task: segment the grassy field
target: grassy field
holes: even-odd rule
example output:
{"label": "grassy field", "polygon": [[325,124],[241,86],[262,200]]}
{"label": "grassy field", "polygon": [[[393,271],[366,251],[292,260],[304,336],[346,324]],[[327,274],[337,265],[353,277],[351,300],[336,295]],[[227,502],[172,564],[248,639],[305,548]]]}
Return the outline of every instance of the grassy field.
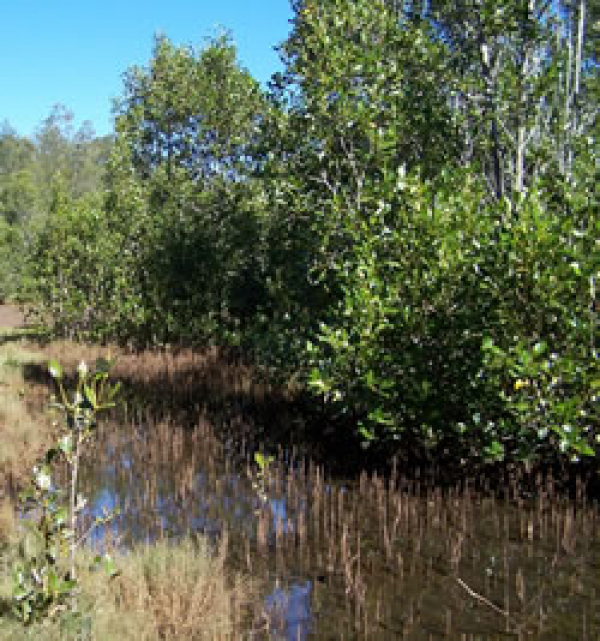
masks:
{"label": "grassy field", "polygon": [[[97,571],[90,571],[91,551],[81,550],[78,559],[80,630],[87,630],[82,638],[103,640],[206,639],[243,639],[244,617],[256,599],[254,585],[247,577],[229,571],[225,565],[227,540],[222,540],[217,550],[203,537],[194,537],[174,543],[164,540],[141,546],[127,552],[113,551],[118,575],[110,580]],[[106,350],[57,342],[42,346],[31,340],[31,331],[23,327],[23,317],[15,307],[0,306],[0,641],[35,638],[47,640],[75,638],[64,628],[64,617],[59,613],[51,620],[24,627],[11,615],[12,568],[20,553],[21,528],[16,515],[15,493],[26,484],[36,462],[53,441],[60,427],[47,408],[51,393],[51,381],[46,372],[46,363],[51,358],[57,358],[69,372],[81,359],[92,362]]]}

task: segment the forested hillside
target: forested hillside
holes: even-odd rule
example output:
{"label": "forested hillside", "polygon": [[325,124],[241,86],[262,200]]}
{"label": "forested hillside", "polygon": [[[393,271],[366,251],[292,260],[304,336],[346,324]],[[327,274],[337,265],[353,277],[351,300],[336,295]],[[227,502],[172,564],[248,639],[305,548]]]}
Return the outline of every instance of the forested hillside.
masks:
{"label": "forested hillside", "polygon": [[275,380],[290,381],[317,398],[342,440],[348,429],[377,452],[405,448],[426,462],[441,455],[464,461],[579,459],[599,448],[597,405],[598,385],[596,280],[598,245],[595,187],[598,80],[595,41],[599,32],[596,0],[480,0],[413,2],[374,0],[295,0],[292,31],[279,50],[285,67],[265,91],[240,64],[232,41],[219,37],[200,50],[157,37],[149,64],[128,69],[115,111],[115,138],[99,139],[87,128],[72,132],[69,112],[58,108],[41,125],[33,140],[21,138],[6,125],[0,134],[0,292],[28,302],[56,335],[143,347],[214,344],[238,348]]}

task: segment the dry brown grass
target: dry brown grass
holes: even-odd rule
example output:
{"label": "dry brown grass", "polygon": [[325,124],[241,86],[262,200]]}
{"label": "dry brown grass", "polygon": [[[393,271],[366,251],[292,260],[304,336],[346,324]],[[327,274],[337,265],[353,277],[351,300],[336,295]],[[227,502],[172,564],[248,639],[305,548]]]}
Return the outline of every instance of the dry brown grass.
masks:
{"label": "dry brown grass", "polygon": [[[83,614],[91,619],[91,638],[95,641],[157,641],[161,640],[184,641],[204,640],[219,641],[243,639],[242,616],[250,606],[255,591],[251,583],[240,575],[228,573],[224,566],[226,541],[215,551],[204,537],[195,537],[172,543],[165,540],[139,547],[129,554],[117,554],[114,560],[120,574],[110,581],[101,570],[89,571],[92,553],[82,551],[79,556],[79,583],[81,591],[79,601]],[[49,620],[31,627],[28,631],[11,619],[0,620],[0,641],[34,638],[50,641],[67,638],[58,620]],[[0,596],[5,600],[10,596],[10,581],[5,571],[0,577]]]}
{"label": "dry brown grass", "polygon": [[18,328],[22,328],[25,324],[25,317],[23,312],[17,305],[4,304],[0,304],[0,328],[7,330],[13,330]]}
{"label": "dry brown grass", "polygon": [[197,537],[174,544],[165,540],[138,548],[130,555],[120,558],[118,563],[121,573],[112,586],[105,582],[95,589],[89,589],[97,604],[94,619],[100,638],[170,639],[174,641],[200,639],[240,639],[240,615],[249,604],[252,591],[250,584],[238,575],[228,577],[225,567],[226,541],[215,554],[206,538]]}
{"label": "dry brown grass", "polygon": [[11,501],[7,498],[0,499],[0,545],[5,542],[10,542],[14,536],[16,523],[15,511]]}
{"label": "dry brown grass", "polygon": [[42,364],[42,356],[24,347],[18,343],[10,343],[0,347],[0,543],[10,537],[14,519],[10,517],[10,494],[28,475],[36,460],[50,443],[53,432],[52,419],[44,409],[47,395],[47,391],[37,386],[28,385],[24,379],[24,367],[29,364]]}
{"label": "dry brown grass", "polygon": [[48,410],[48,403],[53,390],[48,386],[49,378],[46,373],[47,360],[55,358],[64,364],[65,370],[74,369],[80,360],[92,361],[100,355],[106,355],[106,351],[99,348],[88,348],[65,342],[59,342],[44,348],[25,341],[14,341],[0,344],[0,499],[29,476],[31,469],[39,457],[50,445],[57,432],[56,419]]}
{"label": "dry brown grass", "polygon": [[[173,544],[165,540],[137,548],[129,554],[117,554],[115,561],[121,574],[110,582],[103,573],[87,571],[90,553],[82,552],[79,575],[81,592],[80,602],[91,622],[93,639],[103,640],[216,639],[243,639],[241,622],[257,597],[249,581],[225,568],[226,541],[215,552],[205,538],[198,537]],[[11,560],[16,552],[16,523],[14,507],[8,498],[9,490],[26,480],[34,463],[51,443],[55,430],[52,424],[54,418],[46,409],[51,392],[45,371],[47,360],[58,359],[67,375],[72,374],[81,359],[91,364],[100,356],[108,356],[108,349],[57,341],[44,347],[17,341],[0,344],[0,599],[5,605],[10,602],[12,583],[10,574]],[[203,370],[203,379],[216,387],[226,383],[226,375],[219,366],[217,354],[194,355],[190,353],[177,357],[148,353],[136,356],[113,348],[111,352],[119,357],[114,373],[116,377],[144,385],[155,379],[183,371],[189,383]],[[48,621],[25,629],[15,621],[5,617],[0,619],[0,640],[37,638],[50,641],[68,638],[58,621]],[[236,388],[247,381],[246,372],[241,369],[227,382]],[[174,388],[180,387],[181,379],[171,381]]]}

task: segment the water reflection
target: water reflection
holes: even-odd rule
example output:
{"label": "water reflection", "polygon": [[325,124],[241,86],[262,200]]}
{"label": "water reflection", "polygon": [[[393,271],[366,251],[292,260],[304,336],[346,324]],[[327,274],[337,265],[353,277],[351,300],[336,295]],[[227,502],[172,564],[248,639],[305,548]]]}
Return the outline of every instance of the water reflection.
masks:
{"label": "water reflection", "polygon": [[312,585],[310,581],[303,583],[293,583],[286,589],[282,588],[278,579],[272,593],[266,597],[266,612],[270,622],[269,633],[276,638],[282,638],[292,641],[305,641],[312,629],[311,607],[310,602]]}
{"label": "water reflection", "polygon": [[503,501],[466,487],[442,489],[403,479],[397,471],[387,478],[364,474],[357,482],[327,482],[318,466],[296,462],[291,466],[275,465],[264,480],[265,501],[253,490],[251,457],[235,466],[205,424],[187,431],[166,423],[144,428],[148,438],[136,438],[136,425],[104,427],[96,454],[85,464],[84,490],[90,498],[88,513],[91,517],[119,507],[121,513],[110,525],[94,533],[94,541],[100,545],[107,533],[118,535],[125,546],[163,536],[177,537],[199,531],[217,540],[226,529],[230,542],[230,562],[266,585],[262,620],[266,620],[271,638],[291,639],[324,638],[470,638],[487,638],[592,639],[600,636],[600,552],[598,506],[582,502],[575,504],[552,493],[551,480],[541,481],[536,496],[525,499],[509,488]]}

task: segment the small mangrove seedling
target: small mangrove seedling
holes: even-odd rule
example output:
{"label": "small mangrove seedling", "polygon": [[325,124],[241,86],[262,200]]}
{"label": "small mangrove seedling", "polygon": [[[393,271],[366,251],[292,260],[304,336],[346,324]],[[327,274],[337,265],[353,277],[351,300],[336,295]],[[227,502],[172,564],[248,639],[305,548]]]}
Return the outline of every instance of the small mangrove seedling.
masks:
{"label": "small mangrove seedling", "polygon": [[[75,563],[76,550],[85,542],[95,528],[110,521],[118,512],[105,513],[102,518],[96,518],[86,532],[81,532],[79,526],[81,514],[86,504],[85,498],[77,492],[80,460],[85,445],[90,442],[94,434],[97,414],[114,406],[120,385],[108,383],[108,375],[113,362],[98,358],[93,374],[82,360],[77,370],[77,385],[70,399],[62,383],[62,369],[56,361],[49,364],[49,371],[58,386],[59,398],[53,398],[51,405],[65,417],[65,429],[54,446],[47,451],[42,462],[33,469],[33,477],[29,488],[21,494],[21,513],[30,516],[22,521],[26,530],[19,547],[19,558],[13,569],[13,612],[24,625],[70,610],[72,615],[77,615],[76,594],[77,583]],[[67,488],[58,488],[53,475],[55,464],[60,458],[67,463]],[[95,556],[94,565],[105,569],[111,577],[117,574],[109,556]]]}

